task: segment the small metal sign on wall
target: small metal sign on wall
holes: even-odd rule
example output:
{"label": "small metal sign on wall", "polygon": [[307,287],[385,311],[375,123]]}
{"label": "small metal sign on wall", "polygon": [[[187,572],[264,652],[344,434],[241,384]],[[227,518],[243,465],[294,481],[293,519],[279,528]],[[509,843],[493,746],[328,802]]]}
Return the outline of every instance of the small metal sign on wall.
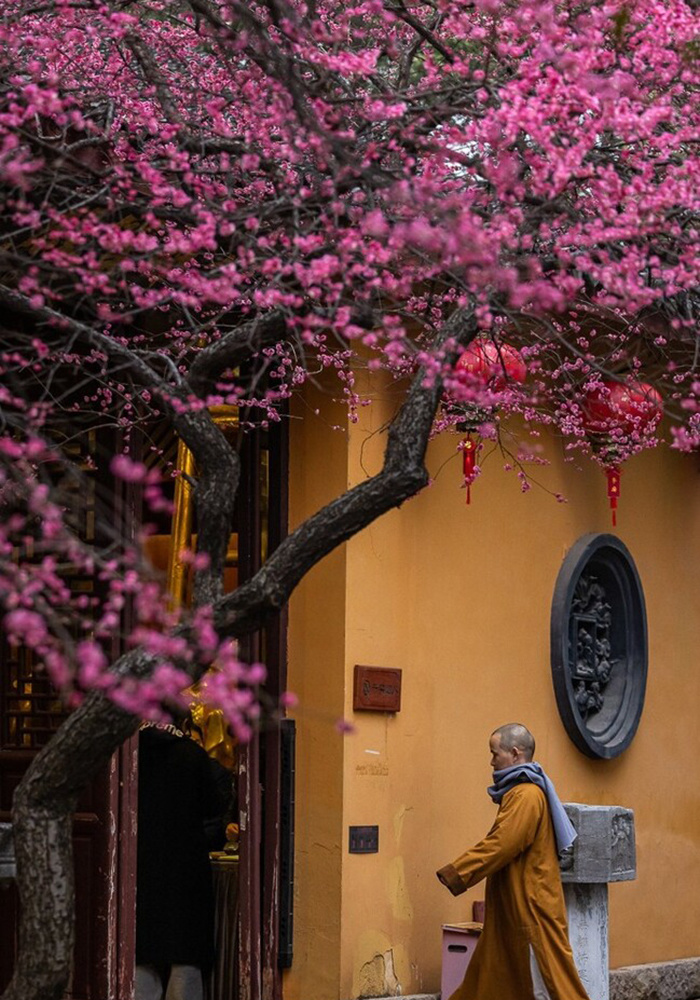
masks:
{"label": "small metal sign on wall", "polygon": [[357,711],[369,711],[394,713],[400,711],[401,705],[401,685],[402,673],[401,669],[356,665],[354,673],[354,686],[353,709]]}
{"label": "small metal sign on wall", "polygon": [[631,743],[640,721],[644,702],[647,671],[647,628],[644,596],[640,579],[631,555],[625,545],[615,536],[607,534],[589,534],[579,539],[566,556],[556,582],[551,613],[551,667],[558,708],[568,734],[580,751],[593,758],[612,758],[623,752]]}
{"label": "small metal sign on wall", "polygon": [[369,854],[378,853],[379,849],[379,829],[378,825],[372,825],[368,826],[349,826],[349,853],[358,854]]}

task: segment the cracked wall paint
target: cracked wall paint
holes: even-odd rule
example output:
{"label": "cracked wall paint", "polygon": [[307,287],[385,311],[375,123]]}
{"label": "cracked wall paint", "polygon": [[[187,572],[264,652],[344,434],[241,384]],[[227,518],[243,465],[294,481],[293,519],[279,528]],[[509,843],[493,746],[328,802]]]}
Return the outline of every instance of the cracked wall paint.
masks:
{"label": "cracked wall paint", "polygon": [[394,835],[397,849],[401,849],[401,843],[403,832],[404,822],[408,813],[413,812],[413,806],[407,806],[402,804],[396,812],[393,819]]}
{"label": "cracked wall paint", "polygon": [[412,921],[414,913],[410,898],[407,882],[403,857],[397,856],[390,860],[387,874],[388,892],[393,915],[397,920],[406,921]]}
{"label": "cracked wall paint", "polygon": [[400,996],[402,992],[401,985],[395,974],[393,950],[389,949],[382,954],[375,954],[369,961],[364,963],[360,970],[360,988],[359,997],[364,998],[390,996]]}
{"label": "cracked wall paint", "polygon": [[392,942],[384,932],[373,930],[368,930],[360,934],[353,952],[352,985],[345,994],[357,998],[399,996],[412,991],[406,987],[411,976],[411,969],[406,950],[403,945]]}

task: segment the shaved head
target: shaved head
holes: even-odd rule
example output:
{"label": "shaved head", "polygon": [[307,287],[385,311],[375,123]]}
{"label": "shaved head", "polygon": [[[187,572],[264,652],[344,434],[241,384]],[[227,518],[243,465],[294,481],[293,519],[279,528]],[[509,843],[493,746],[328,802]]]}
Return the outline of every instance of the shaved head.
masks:
{"label": "shaved head", "polygon": [[499,739],[501,748],[505,751],[509,751],[516,749],[522,753],[526,762],[532,761],[535,751],[535,742],[534,738],[530,732],[524,725],[516,723],[509,723],[498,728],[491,734]]}

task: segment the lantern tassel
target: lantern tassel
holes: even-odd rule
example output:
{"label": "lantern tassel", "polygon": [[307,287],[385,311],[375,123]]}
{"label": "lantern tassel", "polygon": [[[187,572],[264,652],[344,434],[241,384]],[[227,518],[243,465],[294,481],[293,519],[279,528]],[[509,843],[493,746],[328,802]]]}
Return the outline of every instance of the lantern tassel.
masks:
{"label": "lantern tassel", "polygon": [[620,493],[620,471],[618,467],[606,469],[608,489],[607,491],[611,510],[613,527],[616,527],[617,523],[616,513],[617,513],[618,500]]}
{"label": "lantern tassel", "polygon": [[463,442],[462,446],[463,458],[463,472],[466,489],[466,504],[469,505],[471,501],[470,484],[471,486],[471,478],[473,474],[476,460],[476,443],[468,436]]}

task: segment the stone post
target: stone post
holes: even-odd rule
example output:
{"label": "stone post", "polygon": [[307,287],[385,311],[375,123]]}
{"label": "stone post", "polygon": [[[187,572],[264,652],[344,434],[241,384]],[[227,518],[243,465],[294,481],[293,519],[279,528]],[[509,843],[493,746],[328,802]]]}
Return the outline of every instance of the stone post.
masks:
{"label": "stone post", "polygon": [[581,979],[592,1000],[609,1000],[608,911],[608,883],[636,879],[636,855],[633,811],[617,806],[593,806],[566,802],[564,806],[579,836],[561,862],[561,873],[568,914],[570,941]]}
{"label": "stone post", "polygon": [[12,825],[8,823],[0,823],[0,888],[4,887],[10,883],[16,875],[14,848],[12,836]]}

